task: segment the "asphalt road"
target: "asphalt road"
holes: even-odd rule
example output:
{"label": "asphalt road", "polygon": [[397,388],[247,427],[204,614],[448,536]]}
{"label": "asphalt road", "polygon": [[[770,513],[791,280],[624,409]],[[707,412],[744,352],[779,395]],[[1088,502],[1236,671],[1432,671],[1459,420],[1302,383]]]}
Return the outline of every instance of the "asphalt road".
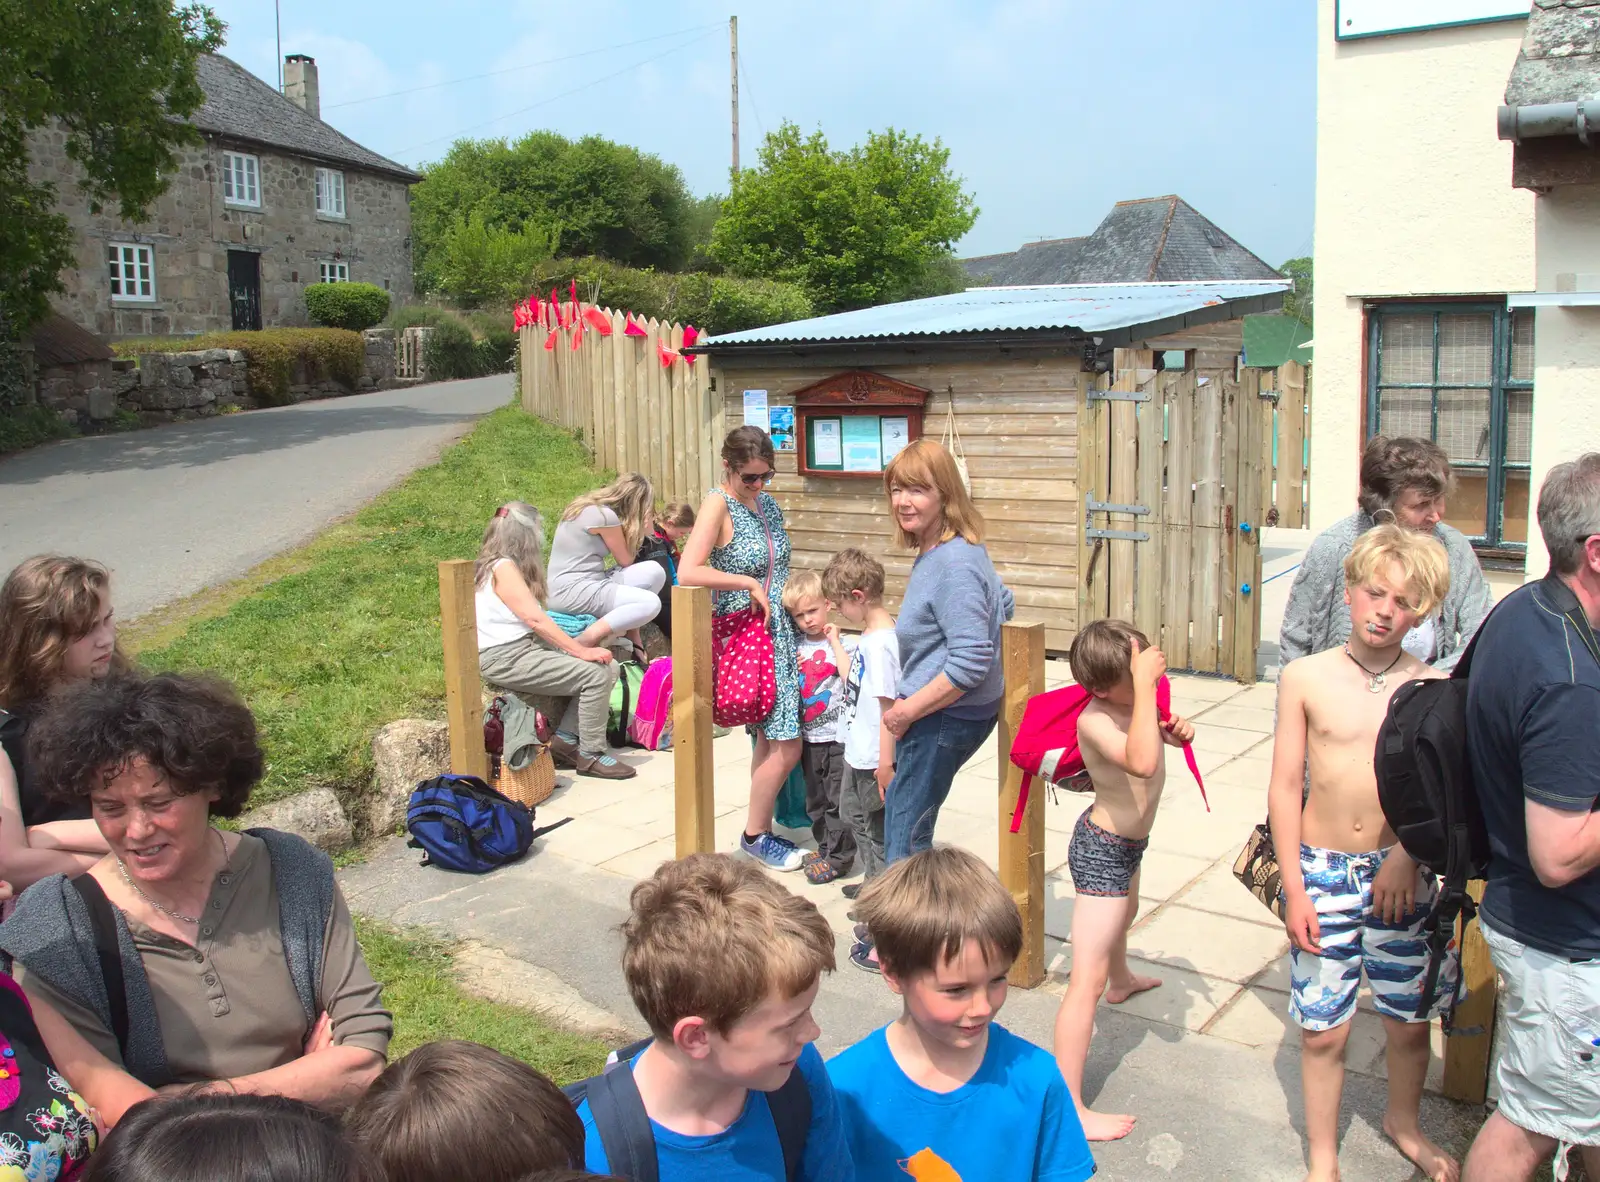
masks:
{"label": "asphalt road", "polygon": [[243,573],[262,561],[295,546],[427,463],[469,430],[478,417],[510,400],[511,376],[500,376],[316,401],[121,434],[69,440],[0,459],[0,578],[26,556],[49,551],[95,558],[112,568],[116,612],[124,620]]}

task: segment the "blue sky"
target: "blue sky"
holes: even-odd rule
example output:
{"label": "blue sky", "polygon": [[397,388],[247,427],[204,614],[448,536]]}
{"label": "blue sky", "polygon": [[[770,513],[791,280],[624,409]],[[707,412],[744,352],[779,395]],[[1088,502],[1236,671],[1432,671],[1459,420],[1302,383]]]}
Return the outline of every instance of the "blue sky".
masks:
{"label": "blue sky", "polygon": [[[440,157],[457,135],[512,138],[538,127],[575,137],[591,132],[636,145],[679,166],[695,193],[725,191],[730,154],[727,16],[737,8],[740,24],[742,157],[751,166],[764,131],[787,118],[843,147],[889,125],[943,140],[982,212],[960,255],[1010,250],[1027,240],[1089,233],[1116,200],[1176,192],[1272,264],[1310,251],[1314,199],[1315,0],[1136,0],[811,0],[805,4],[742,0],[601,0],[553,5],[476,0],[281,0],[284,53],[308,53],[318,60],[324,118],[372,149],[413,165]],[[212,0],[229,27],[227,54],[275,85],[274,0]],[[498,71],[497,76],[454,85],[434,85]]]}

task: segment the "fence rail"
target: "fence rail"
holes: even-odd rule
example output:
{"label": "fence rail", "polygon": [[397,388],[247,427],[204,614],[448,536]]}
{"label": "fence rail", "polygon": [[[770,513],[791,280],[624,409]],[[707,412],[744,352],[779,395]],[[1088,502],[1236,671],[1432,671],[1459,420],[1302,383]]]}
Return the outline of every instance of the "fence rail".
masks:
{"label": "fence rail", "polygon": [[1286,361],[1279,369],[1260,369],[1260,394],[1269,397],[1273,408],[1267,430],[1263,431],[1263,449],[1260,466],[1263,482],[1262,503],[1269,507],[1267,523],[1287,528],[1306,528],[1310,522],[1308,453],[1310,438],[1311,370],[1295,361]]}
{"label": "fence rail", "polygon": [[660,498],[697,502],[715,482],[721,423],[720,408],[712,392],[708,359],[683,357],[684,326],[652,319],[633,322],[644,335],[627,335],[628,317],[620,311],[599,309],[612,328],[609,336],[587,325],[580,337],[575,330],[551,332],[546,326],[532,325],[520,329],[521,399],[526,411],[581,433],[598,466],[649,476]]}

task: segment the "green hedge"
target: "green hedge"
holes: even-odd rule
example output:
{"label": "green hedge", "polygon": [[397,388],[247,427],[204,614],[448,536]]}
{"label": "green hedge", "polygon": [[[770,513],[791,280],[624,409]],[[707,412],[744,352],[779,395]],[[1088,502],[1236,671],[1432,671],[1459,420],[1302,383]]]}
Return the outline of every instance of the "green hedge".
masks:
{"label": "green hedge", "polygon": [[767,280],[739,279],[696,272],[672,273],[625,267],[600,258],[551,260],[536,271],[534,292],[547,296],[552,286],[566,300],[572,280],[576,280],[581,301],[632,312],[640,317],[691,324],[710,334],[726,333],[808,318],[814,314],[812,302],[797,285]]}
{"label": "green hedge", "polygon": [[429,337],[424,360],[431,380],[452,380],[508,372],[511,368],[515,341],[510,312],[494,313],[482,310],[464,313],[429,305],[404,305],[393,309],[384,325],[397,331],[416,326],[425,326],[435,330]]}
{"label": "green hedge", "polygon": [[0,454],[21,450],[42,443],[71,436],[77,432],[56,413],[37,405],[11,407],[0,406]]}
{"label": "green hedge", "polygon": [[152,352],[189,352],[210,349],[234,349],[245,353],[252,397],[262,406],[286,405],[290,400],[289,390],[297,361],[301,363],[309,383],[332,379],[352,391],[358,388],[365,361],[365,345],[359,332],[332,328],[276,328],[257,331],[228,331],[205,334],[190,338],[135,338],[113,343],[112,348],[118,356],[133,357]]}
{"label": "green hedge", "polygon": [[373,284],[353,282],[311,284],[303,291],[306,307],[313,323],[323,326],[346,329],[359,332],[381,323],[389,310],[390,298],[387,292]]}

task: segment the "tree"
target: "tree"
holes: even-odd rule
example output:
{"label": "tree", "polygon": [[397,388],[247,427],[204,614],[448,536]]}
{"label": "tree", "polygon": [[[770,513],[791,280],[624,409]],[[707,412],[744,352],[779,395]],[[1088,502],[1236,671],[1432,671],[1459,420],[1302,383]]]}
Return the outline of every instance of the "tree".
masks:
{"label": "tree", "polygon": [[937,139],[930,143],[891,128],[844,152],[832,151],[820,130],[807,137],[787,121],[767,136],[759,152],[759,166],[736,177],[712,236],[711,254],[733,274],[795,282],[808,292],[819,313],[856,308],[898,299],[952,282],[947,260],[955,242],[973,226],[978,211],[960,178],[948,171],[948,152]]}
{"label": "tree", "polygon": [[686,263],[692,246],[691,223],[694,203],[678,170],[655,156],[593,135],[574,142],[552,132],[539,130],[509,145],[505,140],[457,140],[442,161],[424,168],[424,180],[412,188],[412,219],[417,287],[423,290],[439,290],[438,251],[459,217],[481,212],[486,228],[514,232],[555,230],[555,250],[564,255],[591,255],[630,265],[676,271]]}
{"label": "tree", "polygon": [[198,57],[221,46],[224,27],[208,7],[197,3],[175,8],[170,0],[0,0],[0,179],[0,323],[16,332],[48,312],[48,295],[61,289],[59,272],[74,262],[73,239],[67,220],[55,211],[56,193],[52,185],[31,180],[28,167],[29,141],[37,131],[53,125],[65,132],[65,153],[78,167],[81,185],[95,211],[114,202],[123,220],[140,222],[177,165],[177,149],[200,138],[185,118],[199,109],[205,97],[195,74]]}
{"label": "tree", "polygon": [[1307,256],[1288,260],[1278,269],[1294,283],[1286,296],[1283,312],[1300,320],[1311,330],[1313,320],[1313,259]]}
{"label": "tree", "polygon": [[480,207],[464,217],[459,214],[434,251],[438,288],[463,308],[512,303],[529,292],[536,266],[551,256],[555,233],[530,225],[519,231],[487,224],[485,211]]}

